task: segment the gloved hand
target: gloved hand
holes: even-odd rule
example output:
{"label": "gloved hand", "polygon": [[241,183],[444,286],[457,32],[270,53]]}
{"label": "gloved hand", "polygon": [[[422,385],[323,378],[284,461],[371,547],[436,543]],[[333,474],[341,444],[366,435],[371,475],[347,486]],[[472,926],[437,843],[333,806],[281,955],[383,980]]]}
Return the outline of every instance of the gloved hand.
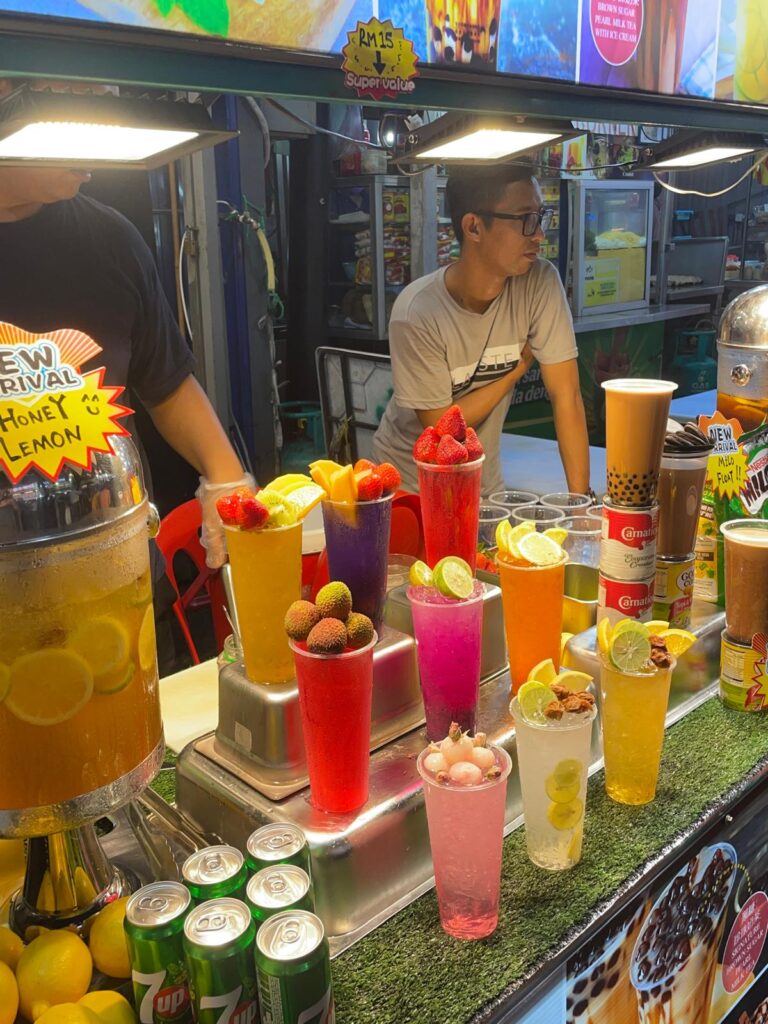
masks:
{"label": "gloved hand", "polygon": [[195,494],[202,507],[202,520],[201,543],[206,550],[206,564],[213,569],[221,567],[227,561],[227,552],[223,525],[216,508],[216,502],[219,498],[234,493],[239,487],[247,487],[255,491],[255,480],[249,473],[237,481],[220,484],[209,483],[205,477],[200,477],[200,485]]}

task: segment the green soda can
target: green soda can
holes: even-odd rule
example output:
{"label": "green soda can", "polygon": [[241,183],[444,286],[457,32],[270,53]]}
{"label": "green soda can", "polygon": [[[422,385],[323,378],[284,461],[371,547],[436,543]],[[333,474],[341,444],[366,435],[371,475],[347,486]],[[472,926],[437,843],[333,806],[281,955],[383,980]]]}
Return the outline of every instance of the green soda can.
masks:
{"label": "green soda can", "polygon": [[309,848],[303,831],[292,823],[282,822],[274,822],[261,827],[250,835],[246,847],[246,862],[251,872],[255,873],[263,868],[288,863],[301,867],[311,877]]}
{"label": "green soda can", "polygon": [[336,1024],[331,978],[329,950],[321,920],[314,914],[303,910],[278,913],[260,926],[256,939],[255,958],[258,974],[262,1024]]}
{"label": "green soda can", "polygon": [[206,900],[230,897],[244,900],[248,873],[242,852],[233,847],[222,844],[205,848],[194,853],[182,865],[182,877],[194,900],[198,904]]}
{"label": "green soda can", "polygon": [[193,1017],[183,945],[183,927],[191,902],[191,896],[185,886],[176,881],[149,883],[131,896],[127,904],[124,926],[131,965],[134,1000],[140,1024],[192,1024]]}
{"label": "green soda can", "polygon": [[197,1024],[259,1024],[259,1010],[253,948],[255,928],[249,909],[241,900],[222,898],[200,904],[191,910],[184,923],[184,949],[188,969],[191,1000]]}
{"label": "green soda can", "polygon": [[284,864],[262,869],[252,876],[247,885],[247,901],[257,928],[270,917],[287,910],[303,910],[314,911],[314,900],[310,878],[302,868],[292,864]]}

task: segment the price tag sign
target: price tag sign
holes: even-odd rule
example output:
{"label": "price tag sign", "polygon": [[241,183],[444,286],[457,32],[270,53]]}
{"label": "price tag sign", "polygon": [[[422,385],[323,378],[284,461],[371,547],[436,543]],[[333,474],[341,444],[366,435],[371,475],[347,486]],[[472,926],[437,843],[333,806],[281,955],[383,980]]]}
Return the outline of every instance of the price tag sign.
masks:
{"label": "price tag sign", "polygon": [[134,412],[116,401],[124,389],[103,385],[104,367],[80,374],[80,366],[103,350],[85,333],[73,330],[59,330],[44,334],[32,334],[10,324],[0,322],[0,468],[15,484],[32,468],[55,482],[64,464],[90,471],[93,452],[112,452],[109,437],[131,435],[117,420]]}
{"label": "price tag sign", "polygon": [[391,20],[382,21],[373,17],[366,23],[358,22],[356,29],[352,32],[347,33],[347,41],[342,51],[344,58],[342,66],[345,85],[356,93],[358,97],[368,96],[375,100],[411,93],[416,89],[414,79],[418,76],[417,59],[412,42],[405,38],[403,30],[394,26]]}

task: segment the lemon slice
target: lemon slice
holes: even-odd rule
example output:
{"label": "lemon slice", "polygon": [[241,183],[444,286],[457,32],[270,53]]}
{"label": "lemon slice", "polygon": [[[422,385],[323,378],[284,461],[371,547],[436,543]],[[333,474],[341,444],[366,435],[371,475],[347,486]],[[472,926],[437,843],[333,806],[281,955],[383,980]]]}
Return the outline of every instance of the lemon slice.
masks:
{"label": "lemon slice", "polygon": [[153,607],[150,605],[145,611],[139,631],[138,642],[138,649],[139,661],[142,671],[148,671],[156,665],[156,636]]}
{"label": "lemon slice", "polygon": [[575,828],[568,848],[567,854],[568,860],[575,862],[580,859],[583,839],[583,825]]}
{"label": "lemon slice", "polygon": [[547,536],[534,531],[522,537],[517,544],[521,557],[535,566],[544,566],[555,565],[563,560],[563,552],[560,546]]}
{"label": "lemon slice", "polygon": [[523,537],[536,532],[534,521],[524,521],[513,527],[509,520],[504,520],[498,526],[496,532],[496,539],[497,545],[504,553],[514,557],[519,557],[518,546],[519,542]]}
{"label": "lemon slice", "polygon": [[658,634],[660,638],[664,640],[668,650],[673,656],[678,657],[683,654],[696,642],[697,638],[694,634],[686,630],[677,628],[670,628]]}
{"label": "lemon slice", "polygon": [[530,680],[522,684],[517,695],[518,704],[525,719],[535,723],[542,724],[546,722],[546,718],[543,713],[544,708],[555,699],[554,694],[547,684],[534,680]]}
{"label": "lemon slice", "polygon": [[543,531],[544,535],[548,537],[561,547],[568,536],[568,531],[561,527],[551,527]]}
{"label": "lemon slice", "polygon": [[409,581],[412,586],[433,586],[433,575],[432,571],[427,564],[422,561],[418,560],[411,565],[409,572]]}
{"label": "lemon slice", "polygon": [[529,673],[528,679],[538,681],[547,685],[555,680],[557,673],[552,659],[545,659],[533,667]]}
{"label": "lemon slice", "polygon": [[130,640],[127,629],[116,619],[109,616],[85,621],[70,638],[69,647],[86,660],[94,676],[94,689],[98,692],[108,692],[124,678],[128,664]]}
{"label": "lemon slice", "polygon": [[641,622],[627,625],[617,633],[616,630],[611,638],[609,651],[611,661],[620,671],[629,672],[639,672],[650,658],[651,647],[646,630]]}
{"label": "lemon slice", "polygon": [[583,691],[592,683],[593,677],[586,673],[571,669],[567,669],[560,672],[553,681],[554,682],[575,691]]}
{"label": "lemon slice", "polygon": [[550,777],[556,780],[560,787],[565,787],[579,784],[583,768],[583,763],[579,760],[575,758],[568,758],[558,762]]}
{"label": "lemon slice", "polygon": [[33,725],[48,726],[62,723],[73,717],[90,699],[93,693],[94,685],[92,672],[86,660],[76,653],[67,649],[49,648],[21,656],[14,661],[10,669],[11,687],[4,704],[18,719]]}
{"label": "lemon slice", "polygon": [[609,652],[610,642],[612,634],[612,627],[609,618],[603,618],[598,625],[597,634],[598,647],[601,653],[607,655]]}
{"label": "lemon slice", "polygon": [[98,684],[94,682],[94,692],[103,695],[110,695],[118,692],[126,688],[131,682],[136,672],[136,666],[134,661],[130,661],[120,673],[110,677],[102,677]]}
{"label": "lemon slice", "polygon": [[306,484],[288,492],[285,498],[285,503],[294,509],[298,520],[303,520],[309,512],[321,502],[326,496],[324,489],[311,481]]}
{"label": "lemon slice", "polygon": [[553,802],[548,806],[547,815],[550,824],[559,831],[565,831],[576,827],[581,820],[584,808],[582,800],[574,799],[567,803],[561,803]]}
{"label": "lemon slice", "polygon": [[643,624],[647,631],[649,636],[658,635],[670,629],[669,621],[659,620],[651,620]]}
{"label": "lemon slice", "polygon": [[573,783],[565,783],[552,774],[545,780],[545,791],[550,800],[556,803],[567,804],[572,802],[578,797],[580,789],[580,779]]}
{"label": "lemon slice", "polygon": [[433,571],[433,581],[439,592],[445,596],[463,599],[469,598],[472,594],[474,589],[474,580],[470,566],[467,562],[456,556],[447,556],[439,561]]}
{"label": "lemon slice", "polygon": [[645,623],[640,623],[637,619],[631,618],[624,618],[615,624],[612,635],[615,636],[622,632],[628,628],[634,628],[640,625],[645,629],[646,625]]}
{"label": "lemon slice", "polygon": [[501,522],[497,526],[495,533],[496,546],[503,554],[510,554],[510,538],[513,528],[507,518]]}
{"label": "lemon slice", "polygon": [[7,665],[0,663],[0,704],[4,701],[11,687],[11,678],[10,671]]}

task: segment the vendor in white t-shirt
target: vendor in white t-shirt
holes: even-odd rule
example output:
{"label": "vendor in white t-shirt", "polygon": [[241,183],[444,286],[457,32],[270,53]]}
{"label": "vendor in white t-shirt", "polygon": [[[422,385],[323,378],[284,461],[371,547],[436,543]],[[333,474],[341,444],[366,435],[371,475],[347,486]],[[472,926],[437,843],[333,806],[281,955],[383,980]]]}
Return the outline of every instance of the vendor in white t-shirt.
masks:
{"label": "vendor in white t-shirt", "polygon": [[[460,260],[410,284],[397,298],[390,318],[389,337],[395,390],[374,439],[375,459],[391,462],[401,471],[404,489],[418,490],[411,448],[425,426],[434,425],[451,404],[459,404],[468,425],[475,428],[486,452],[482,488],[484,496],[505,487],[500,462],[500,437],[515,385],[536,358],[551,401],[560,452],[569,491],[586,492],[589,487],[589,451],[585,415],[579,384],[575,335],[562,284],[553,265],[537,257],[544,234],[541,223],[547,216],[538,184],[526,168],[501,165],[451,173],[446,192],[455,234],[461,246]],[[513,475],[506,486],[517,484]]]}

